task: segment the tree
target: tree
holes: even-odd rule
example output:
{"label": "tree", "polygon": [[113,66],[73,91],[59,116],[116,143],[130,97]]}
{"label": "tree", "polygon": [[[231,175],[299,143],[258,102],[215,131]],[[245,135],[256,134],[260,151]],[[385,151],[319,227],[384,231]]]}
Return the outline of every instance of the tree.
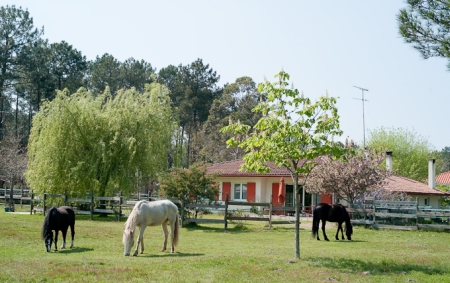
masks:
{"label": "tree", "polygon": [[442,165],[440,169],[440,172],[443,172],[450,171],[450,147],[444,147],[439,154],[440,158],[442,161]]}
{"label": "tree", "polygon": [[59,92],[53,101],[44,103],[41,111],[35,115],[29,143],[29,159],[26,177],[28,184],[38,192],[65,193],[84,196],[87,192],[102,195],[113,194],[119,189],[128,194],[132,189],[138,175],[156,178],[156,174],[167,168],[167,156],[172,130],[170,101],[167,89],[157,84],[147,85],[145,93],[139,93],[135,89],[118,91],[114,99],[107,88],[103,94],[96,96],[82,88],[71,96],[67,91]]}
{"label": "tree", "polygon": [[89,63],[89,89],[95,94],[103,92],[108,85],[110,92],[114,95],[119,90],[121,86],[120,82],[121,80],[120,69],[121,63],[111,55],[107,53],[101,56],[102,57],[97,56],[95,61]]}
{"label": "tree", "polygon": [[225,86],[221,97],[215,99],[212,104],[207,121],[203,124],[202,131],[203,137],[198,141],[194,140],[194,145],[201,142],[199,153],[202,160],[206,162],[210,162],[214,163],[243,158],[244,151],[238,147],[231,148],[226,146],[226,142],[232,135],[231,133],[221,134],[220,129],[226,126],[230,120],[235,121],[240,121],[245,124],[253,127],[261,117],[261,113],[252,112],[252,109],[259,103],[260,99],[266,100],[266,95],[258,93],[255,82],[249,77],[240,77],[233,83]]}
{"label": "tree", "polygon": [[339,117],[336,105],[336,98],[321,96],[317,101],[313,103],[296,89],[289,89],[289,74],[281,70],[276,76],[279,82],[271,83],[266,81],[258,85],[258,92],[267,94],[267,101],[262,101],[252,110],[263,115],[254,127],[237,122],[231,124],[221,129],[224,133],[229,132],[246,137],[242,140],[233,137],[226,142],[230,147],[238,146],[245,150],[244,161],[241,170],[252,171],[260,173],[267,173],[270,169],[265,162],[273,162],[279,167],[284,167],[291,173],[297,198],[296,204],[295,245],[295,258],[300,258],[299,218],[300,214],[300,176],[306,176],[316,164],[317,158],[323,155],[340,156],[343,149],[331,140],[333,136],[339,136],[343,133],[339,128]]}
{"label": "tree", "polygon": [[[399,30],[401,35],[407,43],[411,43],[421,53],[424,58],[435,57],[442,57],[450,59],[450,0],[407,0],[408,7],[400,10],[400,12],[397,16],[397,20],[399,24]],[[450,62],[447,67],[450,69]]]}
{"label": "tree", "polygon": [[[199,147],[192,147],[191,141],[200,128],[202,123],[206,121],[208,117],[210,107],[214,99],[220,96],[222,90],[216,85],[220,78],[214,70],[207,64],[206,66],[200,58],[186,66],[179,65],[176,71],[172,65],[159,71],[158,81],[163,82],[168,85],[173,106],[175,112],[179,115],[180,127],[179,141],[181,142],[178,146],[182,148],[186,146],[186,155],[182,161],[182,166],[186,167],[193,161],[192,157],[199,154],[195,149]],[[184,146],[184,139],[188,140]]]}
{"label": "tree", "polygon": [[380,151],[389,151],[393,152],[393,164],[392,168],[394,173],[406,177],[422,182],[428,178],[428,160],[432,157],[433,147],[425,138],[410,130],[401,128],[386,128],[382,127],[380,128],[369,132],[369,136],[367,144],[368,148]]}
{"label": "tree", "polygon": [[0,183],[10,183],[10,188],[9,205],[12,211],[14,211],[13,191],[15,182],[22,182],[24,173],[27,165],[27,154],[26,147],[23,146],[21,141],[22,137],[11,134],[6,135],[2,141],[0,141]]}
{"label": "tree", "polygon": [[[205,203],[209,204],[215,200],[219,193],[219,189],[217,184],[214,184],[214,179],[218,176],[213,174],[206,175],[206,165],[199,163],[195,163],[188,168],[190,169],[178,168],[174,168],[170,173],[161,174],[159,178],[160,186],[160,195],[164,197],[180,199],[186,204],[194,203],[199,204]],[[199,210],[196,208],[192,216],[189,209],[185,211],[185,215],[189,218],[197,218]]]}
{"label": "tree", "polygon": [[138,61],[133,58],[129,58],[122,63],[120,67],[121,79],[121,87],[126,89],[134,87],[139,91],[144,91],[145,85],[152,82],[153,80],[152,76],[155,76],[155,71],[152,67],[150,63],[145,62],[144,60]]}
{"label": "tree", "polygon": [[373,150],[361,151],[355,150],[353,142],[347,140],[345,146],[347,151],[341,159],[334,160],[333,158],[327,155],[321,156],[317,166],[310,173],[306,182],[306,189],[308,192],[322,194],[336,194],[340,198],[348,202],[351,207],[356,200],[365,194],[377,189],[381,186],[388,173],[385,169],[380,169],[380,165],[386,160],[383,154],[378,154]]}
{"label": "tree", "polygon": [[5,98],[5,91],[12,86],[19,76],[17,69],[22,63],[20,60],[23,49],[39,39],[43,33],[43,29],[39,30],[34,28],[33,24],[33,20],[30,16],[28,11],[22,9],[21,7],[17,8],[13,5],[12,6],[0,7],[0,140],[2,139],[3,131],[3,118]]}
{"label": "tree", "polygon": [[70,92],[74,92],[83,85],[83,80],[88,67],[86,57],[79,51],[75,49],[65,41],[60,42],[62,43],[54,43],[50,45],[52,56],[50,64],[51,73],[55,78],[55,85],[58,90],[63,90],[64,88],[68,88]]}

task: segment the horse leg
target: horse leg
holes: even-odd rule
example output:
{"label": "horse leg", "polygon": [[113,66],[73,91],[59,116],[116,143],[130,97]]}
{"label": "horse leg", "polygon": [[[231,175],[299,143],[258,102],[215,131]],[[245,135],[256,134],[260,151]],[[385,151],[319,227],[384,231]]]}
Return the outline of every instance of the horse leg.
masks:
{"label": "horse leg", "polygon": [[325,240],[328,241],[330,240],[328,239],[325,231],[325,227],[326,221],[322,219],[322,229],[324,237]]}
{"label": "horse leg", "polygon": [[143,234],[145,230],[145,227],[140,227],[139,230],[139,236],[138,236],[136,248],[134,253],[133,256],[137,256],[138,254],[138,249],[140,244],[142,244],[141,249],[141,254],[142,254],[144,250],[143,239]]}
{"label": "horse leg", "polygon": [[340,223],[341,236],[342,240],[346,240],[345,239],[343,231],[342,223]]}
{"label": "horse leg", "polygon": [[319,235],[319,228],[320,220],[316,221],[313,221],[314,231],[318,232],[316,234],[317,240],[320,240]]}
{"label": "horse leg", "polygon": [[174,253],[175,251],[174,246],[175,248],[174,243],[175,230],[176,228],[177,222],[176,222],[178,219],[173,220],[173,218],[171,222],[170,220],[171,232],[171,253]]}
{"label": "horse leg", "polygon": [[71,236],[72,240],[70,248],[73,248],[74,244],[74,236],[75,232],[74,229],[74,224],[73,224],[70,226],[71,230]]}
{"label": "horse leg", "polygon": [[[164,221],[161,225],[164,233],[164,243],[162,251],[163,253],[166,250],[168,237],[168,231],[167,224],[168,220]],[[172,248],[173,250],[173,245]]]}
{"label": "horse leg", "polygon": [[55,251],[57,251],[57,243],[58,235],[59,231],[57,230],[55,230],[55,242],[54,240],[55,247]]}
{"label": "horse leg", "polygon": [[63,241],[62,244],[61,249],[65,249],[66,239],[66,237],[68,226],[65,230],[64,227],[61,231],[63,237]]}
{"label": "horse leg", "polygon": [[342,223],[339,223],[338,221],[338,226],[337,231],[335,237],[336,240],[339,241],[339,231],[340,231],[344,230],[342,228]]}

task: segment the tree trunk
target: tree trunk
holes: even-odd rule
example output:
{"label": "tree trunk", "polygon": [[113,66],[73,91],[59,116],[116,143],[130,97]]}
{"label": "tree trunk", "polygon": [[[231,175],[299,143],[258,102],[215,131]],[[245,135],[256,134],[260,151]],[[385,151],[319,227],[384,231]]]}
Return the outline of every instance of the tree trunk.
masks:
{"label": "tree trunk", "polygon": [[298,184],[298,173],[294,173],[293,177],[294,181],[294,190],[296,193],[295,217],[295,258],[300,259],[300,236],[299,232],[300,228],[300,212],[301,214],[300,203],[300,192]]}

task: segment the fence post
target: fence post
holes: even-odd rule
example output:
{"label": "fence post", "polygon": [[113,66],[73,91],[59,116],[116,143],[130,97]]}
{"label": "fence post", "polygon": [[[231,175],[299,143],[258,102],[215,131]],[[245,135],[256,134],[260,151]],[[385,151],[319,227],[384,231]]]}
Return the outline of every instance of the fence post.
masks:
{"label": "fence post", "polygon": [[90,209],[90,220],[93,220],[94,206],[94,198],[93,191],[91,191],[90,198],[91,198]]}
{"label": "fence post", "polygon": [[184,208],[185,202],[182,200],[180,200],[181,208],[181,228],[183,227],[184,221],[184,212],[185,206]]}
{"label": "fence post", "polygon": [[122,192],[122,190],[120,190],[119,193],[119,211],[118,220],[120,223],[121,219],[122,209],[121,209],[123,201]]}
{"label": "fence post", "polygon": [[416,225],[417,229],[419,228],[418,223],[419,225],[418,221],[419,223],[418,210],[418,197],[416,197],[416,213],[415,211],[416,219]]}
{"label": "fence post", "polygon": [[33,190],[31,190],[30,195],[30,215],[32,215],[33,209],[33,204],[34,194]]}
{"label": "fence post", "polygon": [[43,214],[45,217],[46,213],[46,201],[47,195],[48,194],[44,193],[43,200]]}
{"label": "fence post", "polygon": [[269,229],[271,229],[272,225],[272,208],[273,210],[272,197],[269,205]]}
{"label": "fence post", "polygon": [[226,193],[225,208],[224,223],[224,230],[227,230],[227,223],[228,207],[228,197],[229,199],[228,193]]}

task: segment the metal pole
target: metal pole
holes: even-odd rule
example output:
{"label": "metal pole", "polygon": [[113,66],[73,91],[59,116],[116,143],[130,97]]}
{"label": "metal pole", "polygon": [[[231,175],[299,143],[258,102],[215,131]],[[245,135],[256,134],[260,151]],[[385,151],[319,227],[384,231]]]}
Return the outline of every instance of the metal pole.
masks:
{"label": "metal pole", "polygon": [[362,99],[363,115],[363,143],[364,149],[366,148],[365,143],[365,126],[364,109],[364,101],[367,101],[364,98],[364,91],[368,91],[368,89],[363,88],[356,86],[353,87],[360,89],[362,92],[362,97],[361,101]]}

